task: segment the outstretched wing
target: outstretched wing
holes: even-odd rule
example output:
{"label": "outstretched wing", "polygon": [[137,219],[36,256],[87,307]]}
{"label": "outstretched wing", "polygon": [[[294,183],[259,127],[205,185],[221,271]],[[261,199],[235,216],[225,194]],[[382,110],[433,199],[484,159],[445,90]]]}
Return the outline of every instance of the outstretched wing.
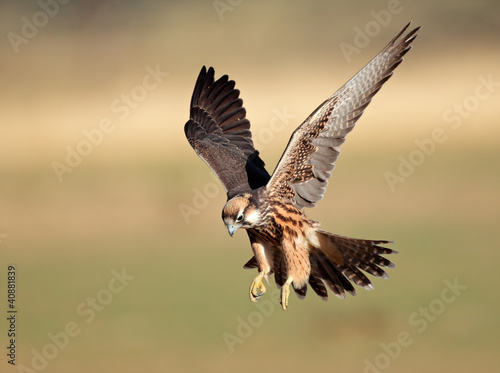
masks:
{"label": "outstretched wing", "polygon": [[404,56],[411,47],[411,43],[416,37],[417,28],[402,36],[409,25],[408,23],[398,34],[382,51],[342,87],[316,109],[294,132],[267,186],[269,195],[285,199],[292,202],[297,208],[314,207],[318,201],[322,199],[326,189],[331,172],[340,153],[340,147],[344,143],[346,135],[351,131],[373,97],[387,80],[392,76],[394,70],[402,61]]}
{"label": "outstretched wing", "polygon": [[191,101],[190,118],[184,128],[187,139],[193,148],[218,177],[230,198],[237,194],[266,185],[270,177],[253,145],[249,122],[246,118],[246,112],[239,97],[239,90],[235,89],[235,82],[229,80],[226,74],[214,82],[214,69],[203,66],[196,83]]}

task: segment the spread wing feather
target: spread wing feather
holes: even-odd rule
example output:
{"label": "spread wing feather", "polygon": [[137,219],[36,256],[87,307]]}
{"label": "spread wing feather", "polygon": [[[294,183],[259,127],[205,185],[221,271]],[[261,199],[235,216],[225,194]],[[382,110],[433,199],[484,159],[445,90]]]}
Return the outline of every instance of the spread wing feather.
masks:
{"label": "spread wing feather", "polygon": [[267,186],[268,195],[290,201],[299,209],[306,207],[314,207],[318,201],[322,199],[330,176],[340,152],[340,147],[344,143],[346,135],[351,131],[373,97],[387,80],[392,76],[394,70],[402,61],[404,56],[411,47],[411,43],[416,37],[417,28],[402,36],[409,25],[408,23],[400,32],[382,51],[341,88],[319,106],[294,132]]}
{"label": "spread wing feather", "polygon": [[246,117],[246,112],[243,106],[243,102],[239,95],[239,90],[235,89],[235,81],[230,81],[226,74],[214,82],[214,68],[206,69],[204,65],[198,77],[191,100],[190,117],[184,128],[186,137],[193,148],[218,177],[224,187],[229,198],[237,194],[266,185],[270,177],[253,145],[249,121]]}

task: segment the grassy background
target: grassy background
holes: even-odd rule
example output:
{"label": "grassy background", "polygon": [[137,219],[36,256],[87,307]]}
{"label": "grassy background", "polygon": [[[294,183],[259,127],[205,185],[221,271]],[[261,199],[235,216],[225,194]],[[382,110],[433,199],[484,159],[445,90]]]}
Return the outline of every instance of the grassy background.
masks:
{"label": "grassy background", "polygon": [[[7,36],[11,32],[21,35],[24,16],[29,20],[41,9],[39,4],[1,3],[0,22],[3,31],[1,88],[0,185],[0,275],[0,341],[7,346],[6,291],[7,264],[15,264],[17,271],[18,338],[17,365],[40,371],[33,361],[35,352],[53,354],[47,361],[46,372],[163,372],[304,371],[367,372],[367,360],[386,372],[496,371],[498,343],[498,297],[491,286],[498,262],[499,174],[498,84],[485,99],[473,99],[481,77],[500,81],[498,38],[500,26],[498,1],[443,1],[435,4],[401,1],[397,13],[366,46],[347,60],[339,45],[353,42],[356,27],[364,29],[375,13],[387,9],[387,2],[244,2],[229,6],[220,18],[212,2],[103,2],[69,2],[15,52]],[[202,64],[214,66],[218,76],[228,73],[240,88],[259,148],[271,172],[292,132],[312,110],[372,58],[410,20],[423,27],[414,47],[389,83],[380,92],[344,146],[324,201],[307,215],[322,222],[322,228],[347,236],[394,239],[397,268],[389,270],[390,280],[374,280],[375,292],[358,291],[358,296],[324,303],[311,292],[303,302],[292,296],[289,310],[284,314],[276,303],[275,285],[257,306],[248,301],[247,289],[253,274],[240,268],[251,256],[246,236],[241,232],[230,239],[219,217],[225,194],[186,142],[182,132],[195,79]],[[51,163],[65,161],[68,146],[74,149],[84,138],[82,131],[96,129],[103,118],[110,118],[115,129],[59,183]],[[417,149],[416,140],[428,139],[437,127],[448,136],[392,191],[383,174],[397,171],[399,163]],[[170,74],[122,120],[110,106],[141,83],[148,67],[157,67]],[[123,271],[135,277],[87,323],[78,308],[107,289],[113,270]],[[54,353],[49,335],[58,335],[73,321],[81,332]],[[453,301],[439,309],[445,279],[468,287]],[[455,129],[442,116],[464,102],[470,108]],[[412,342],[387,359],[382,344],[393,346],[401,332],[408,332]],[[430,306],[431,314],[424,331],[409,322],[410,316]],[[268,136],[276,111],[294,116]],[[179,209],[197,202],[206,204],[186,220]],[[23,371],[8,365],[2,352],[1,372]],[[197,191],[210,194],[205,201],[194,201]],[[240,338],[229,347],[223,337]]]}

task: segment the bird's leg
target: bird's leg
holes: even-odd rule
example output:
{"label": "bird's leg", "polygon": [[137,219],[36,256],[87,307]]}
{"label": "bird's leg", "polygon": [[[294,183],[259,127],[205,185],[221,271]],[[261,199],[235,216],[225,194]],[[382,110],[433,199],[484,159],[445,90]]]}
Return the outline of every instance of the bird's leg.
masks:
{"label": "bird's leg", "polygon": [[266,288],[263,283],[263,278],[266,278],[269,284],[268,276],[273,265],[274,246],[263,240],[257,236],[252,232],[247,230],[252,245],[252,249],[258,266],[259,272],[257,276],[253,280],[250,286],[249,294],[251,302],[257,302],[262,295],[266,292]]}
{"label": "bird's leg", "polygon": [[250,300],[253,302],[257,302],[262,295],[266,292],[266,289],[262,281],[263,277],[265,276],[267,280],[267,273],[264,271],[259,271],[259,273],[253,280],[250,286],[250,290],[249,292],[250,296]]}
{"label": "bird's leg", "polygon": [[288,300],[290,293],[290,288],[289,290],[290,285],[293,281],[293,277],[291,276],[289,276],[286,281],[282,287],[281,292],[281,302],[282,308],[285,312],[286,311],[288,304]]}

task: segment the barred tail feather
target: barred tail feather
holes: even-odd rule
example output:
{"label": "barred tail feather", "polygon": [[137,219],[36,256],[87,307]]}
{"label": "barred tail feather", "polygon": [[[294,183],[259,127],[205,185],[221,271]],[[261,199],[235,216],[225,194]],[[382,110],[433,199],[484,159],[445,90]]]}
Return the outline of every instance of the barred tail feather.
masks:
{"label": "barred tail feather", "polygon": [[328,299],[328,293],[324,283],[320,277],[312,273],[311,274],[309,280],[309,284],[315,293],[325,301]]}
{"label": "barred tail feather", "polygon": [[355,290],[352,283],[369,290],[373,289],[371,282],[365,273],[382,278],[388,278],[387,273],[380,267],[392,267],[396,266],[390,261],[380,255],[387,254],[394,254],[398,252],[382,246],[393,242],[384,240],[368,240],[351,238],[334,234],[317,229],[316,233],[321,247],[312,249],[310,256],[311,266],[311,275],[308,283],[322,299],[326,300],[327,296],[318,283],[324,283],[338,298],[345,298],[345,291],[355,296]]}

